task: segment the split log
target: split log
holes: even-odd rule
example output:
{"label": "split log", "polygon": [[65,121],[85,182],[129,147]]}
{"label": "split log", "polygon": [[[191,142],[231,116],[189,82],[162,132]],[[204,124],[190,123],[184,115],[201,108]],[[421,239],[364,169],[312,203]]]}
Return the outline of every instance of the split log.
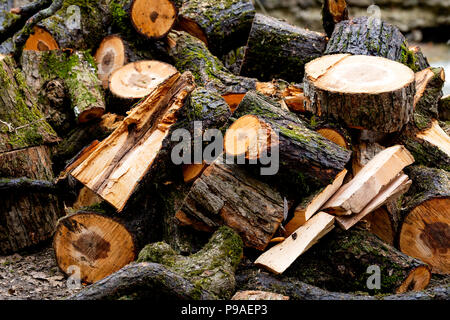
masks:
{"label": "split log", "polygon": [[216,228],[222,225],[227,225],[236,231],[242,238],[245,246],[263,250],[272,238],[283,219],[283,201],[280,195],[268,185],[255,179],[236,165],[223,164],[222,157],[213,162],[194,183],[180,211],[201,221],[211,228]]}
{"label": "split log", "polygon": [[410,119],[413,113],[414,73],[402,64],[380,57],[358,56],[351,56],[347,54],[324,56],[308,63],[305,68],[304,93],[307,99],[306,106],[307,110],[321,117],[333,117],[341,120],[349,127],[389,133],[399,131]]}
{"label": "split log", "polygon": [[379,192],[396,178],[400,171],[414,162],[414,159],[408,151],[402,146],[396,145],[380,152],[360,171],[356,174],[352,180],[340,188],[338,192],[322,207],[322,210],[338,215],[349,215],[353,213],[360,213]]}
{"label": "split log", "polygon": [[314,245],[317,241],[334,228],[334,217],[324,212],[319,212],[304,224],[294,231],[289,237],[279,244],[270,249],[257,258],[255,264],[277,274],[283,273],[298,257]]}
{"label": "split log", "polygon": [[439,119],[443,121],[450,121],[450,95],[446,95],[446,96],[441,98],[439,101],[438,105],[439,115]]}
{"label": "split log", "polygon": [[151,39],[159,39],[165,37],[173,26],[177,18],[177,8],[172,0],[158,0],[149,2],[145,0],[133,0],[131,6],[130,13],[131,21],[135,29],[141,34]]}
{"label": "split log", "polygon": [[323,27],[328,37],[331,37],[335,27],[335,25],[344,20],[348,20],[348,13],[347,4],[345,0],[324,0],[322,8],[322,19]]}
{"label": "split log", "polygon": [[124,296],[132,295],[157,298],[165,297],[174,299],[207,299],[230,298],[234,290],[235,285],[234,272],[242,255],[242,242],[238,235],[228,228],[220,228],[202,250],[188,257],[180,256],[167,244],[162,242],[151,244],[140,252],[138,262],[131,264],[71,297],[71,299],[83,300],[90,299],[118,299]]}
{"label": "split log", "polygon": [[286,225],[284,234],[286,237],[290,235],[297,229],[301,226],[305,224],[316,212],[320,210],[323,205],[335,194],[342,185],[347,174],[347,170],[345,169],[339,173],[331,184],[324,188],[318,190],[302,200],[300,204],[296,207],[294,212],[294,216]]}
{"label": "split log", "polygon": [[354,146],[353,150],[352,167],[352,172],[354,176],[376,156],[377,154],[386,149],[386,148],[376,142],[372,143],[361,142],[360,144]]}
{"label": "split log", "polygon": [[[96,74],[96,67],[93,58],[88,52],[76,51],[69,55],[62,51],[58,50],[41,52],[24,52],[22,60],[28,81],[36,93],[44,84],[58,86],[55,90],[48,92],[44,92],[45,96],[41,95],[41,100],[50,102],[55,106],[47,112],[52,113],[52,109],[63,109],[63,111],[58,112],[60,118],[68,118],[64,111],[64,96],[60,96],[66,93],[72,110],[72,114],[79,123],[84,123],[102,116],[105,110],[105,104],[103,95],[100,86],[100,82]],[[61,123],[62,119],[58,121],[58,125],[62,127]],[[57,94],[53,97],[51,94]]]}
{"label": "split log", "polygon": [[277,19],[259,14],[256,14],[254,19],[241,68],[240,74],[244,76],[255,77],[262,81],[267,81],[280,78],[287,81],[300,82],[303,77],[305,64],[310,61],[321,56],[324,52],[327,40],[325,35],[293,26],[287,23]]}
{"label": "split log", "polygon": [[49,124],[39,108],[38,104],[33,95],[31,90],[26,83],[24,76],[20,69],[17,69],[13,60],[10,56],[0,60],[0,129],[0,153],[30,147],[57,142],[59,139],[53,129]]}
{"label": "split log", "polygon": [[[52,236],[58,218],[63,215],[64,208],[56,195],[52,195],[54,188],[51,182],[54,178],[51,168],[50,151],[47,146],[38,146],[0,153],[0,181],[10,183],[14,181],[27,179],[31,185],[24,189],[20,186],[10,187],[2,190],[2,205],[0,209],[0,254],[5,255],[36,245]],[[36,188],[36,183],[40,184],[41,188]]]}
{"label": "split log", "polygon": [[152,176],[152,171],[157,165],[155,161],[162,148],[163,141],[168,134],[170,128],[177,120],[178,116],[177,111],[183,107],[185,99],[194,88],[192,75],[188,73],[182,75],[175,73],[158,86],[144,101],[133,109],[118,128],[107,138],[100,143],[96,148],[71,174],[75,178],[95,192],[119,211],[122,211],[131,195],[135,192],[139,182],[145,181],[146,177]]}
{"label": "split log", "polygon": [[416,166],[409,169],[407,173],[413,182],[412,186],[402,199],[401,210],[400,214],[402,218],[398,241],[399,247],[401,251],[411,256],[422,260],[431,266],[434,273],[439,273],[448,274],[450,271],[448,261],[449,257],[448,250],[450,242],[450,223],[449,219],[450,207],[450,173],[443,170],[428,168],[421,166]]}
{"label": "split log", "polygon": [[371,17],[360,17],[342,21],[336,25],[325,50],[325,54],[349,53],[355,55],[361,55],[382,57],[404,64],[416,72],[422,70],[416,64],[421,57],[416,57],[418,51],[409,49],[406,39],[397,27],[377,18]]}
{"label": "split log", "polygon": [[410,291],[402,294],[386,295],[385,294],[372,296],[361,294],[334,292],[324,290],[315,286],[310,285],[292,277],[278,277],[258,269],[245,270],[236,274],[237,285],[240,290],[265,290],[289,296],[293,300],[447,300],[450,293],[450,287],[448,284],[434,286],[422,291]]}
{"label": "split log", "polygon": [[185,31],[203,41],[215,56],[221,56],[230,50],[237,48],[246,44],[255,14],[255,9],[251,0],[221,0],[217,1],[205,0],[192,0],[190,1],[185,1],[179,10],[177,29]]}
{"label": "split log", "polygon": [[[285,276],[293,276],[302,281],[331,291],[350,292],[358,291],[372,293],[402,293],[413,290],[423,290],[428,284],[432,275],[429,268],[425,263],[406,255],[385,243],[377,237],[363,229],[354,228],[348,232],[337,229],[326,236],[317,244],[302,256],[285,272]],[[380,270],[381,284],[380,289],[369,289],[366,284],[370,274],[367,269],[372,266],[378,266]]]}
{"label": "split log", "polygon": [[[268,180],[279,188],[282,193],[297,198],[301,195],[330,184],[350,159],[350,152],[340,147],[314,131],[309,129],[305,123],[293,114],[282,110],[277,103],[255,92],[248,92],[232,116],[237,119],[227,130],[224,140],[224,148],[228,156],[246,158],[252,160],[257,160],[263,165],[271,165],[272,168],[267,168],[267,172],[279,165],[279,170],[272,176],[260,177]],[[266,163],[269,151],[273,161]],[[258,133],[258,128],[263,129]]]}

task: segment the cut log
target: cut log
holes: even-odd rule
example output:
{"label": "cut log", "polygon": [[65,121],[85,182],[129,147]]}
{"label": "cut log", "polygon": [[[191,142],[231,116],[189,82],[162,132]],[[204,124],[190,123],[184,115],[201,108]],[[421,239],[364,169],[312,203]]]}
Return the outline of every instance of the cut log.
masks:
{"label": "cut log", "polygon": [[422,57],[417,57],[417,51],[409,49],[406,39],[397,27],[377,18],[371,17],[358,17],[348,20],[344,20],[336,25],[325,50],[325,54],[349,53],[355,55],[361,55],[383,57],[403,64],[410,68],[415,72],[420,71],[416,65],[417,61]]}
{"label": "cut log", "polygon": [[414,57],[412,60],[413,62],[415,67],[410,69],[412,69],[416,72],[417,72],[421,71],[430,67],[428,60],[424,55],[422,51],[419,46],[411,46],[407,49],[409,49],[409,54],[410,54]]}
{"label": "cut log", "polygon": [[[431,278],[431,273],[429,268],[425,263],[406,255],[385,243],[373,234],[365,230],[357,228],[346,231],[336,228],[296,261],[285,273],[286,276],[295,277],[310,284],[332,291],[349,292],[386,293],[401,293],[413,290],[417,291],[426,288]],[[371,266],[378,266],[380,271],[380,288],[368,288],[367,283],[371,281],[369,278],[373,271],[369,271]]]}
{"label": "cut log", "polygon": [[283,201],[279,193],[266,184],[257,180],[236,165],[221,164],[222,160],[221,155],[215,162],[210,165],[194,183],[181,209],[184,213],[201,221],[211,228],[216,228],[222,225],[227,225],[236,231],[242,238],[245,246],[263,250],[272,238],[283,219]]}
{"label": "cut log", "polygon": [[54,236],[54,249],[58,266],[65,274],[71,274],[71,266],[77,266],[80,270],[80,276],[82,281],[86,283],[93,283],[101,279],[118,270],[135,259],[137,254],[132,234],[121,224],[108,217],[91,212],[79,212],[73,215],[67,216],[60,220]]}
{"label": "cut log", "polygon": [[183,170],[183,174],[184,182],[186,183],[190,183],[194,181],[199,177],[200,177],[203,172],[207,167],[207,164],[203,163],[199,164],[184,164],[182,170]]}
{"label": "cut log", "polygon": [[109,81],[109,77],[116,69],[120,68],[128,62],[125,46],[123,41],[121,37],[117,35],[110,35],[103,39],[99,47],[96,52],[94,57],[96,61],[97,65],[98,73],[99,80],[102,81],[102,85],[104,89],[108,88]]}
{"label": "cut log", "polygon": [[158,61],[144,60],[130,63],[114,71],[111,75],[109,81],[109,88],[112,93],[120,98],[136,100],[147,96],[162,83],[177,73],[177,70],[171,65]]}
{"label": "cut log", "polygon": [[399,247],[401,251],[411,256],[422,260],[431,266],[434,273],[450,274],[449,262],[449,256],[448,250],[450,243],[450,173],[446,171],[437,169],[433,169],[420,166],[410,168],[407,173],[413,182],[412,186],[402,199],[401,212],[403,219],[399,233]]}
{"label": "cut log", "polygon": [[24,76],[20,69],[17,69],[13,60],[10,56],[0,60],[0,153],[30,147],[46,144],[51,144],[60,141],[53,129],[48,123],[32,93],[25,81]]}
{"label": "cut log", "polygon": [[57,50],[59,49],[59,45],[48,31],[41,27],[35,26],[33,29],[33,33],[29,36],[26,42],[23,51],[42,51]]}
{"label": "cut log", "polygon": [[177,18],[177,9],[172,0],[158,0],[150,2],[146,0],[133,0],[130,14],[132,23],[135,29],[141,34],[151,39],[159,39],[165,37],[173,26]]}
{"label": "cut log", "polygon": [[396,233],[395,221],[393,221],[391,214],[388,210],[386,206],[382,206],[366,216],[364,220],[369,231],[377,236],[389,245],[393,246],[395,245]]}
{"label": "cut log", "polygon": [[347,4],[345,0],[324,0],[322,8],[322,19],[323,27],[328,37],[332,37],[331,36],[334,30],[336,24],[344,20],[348,20],[348,13]]}
{"label": "cut log", "polygon": [[349,215],[353,213],[360,213],[373,198],[379,193],[382,188],[386,186],[396,178],[400,171],[414,162],[414,158],[403,146],[397,145],[386,149],[377,154],[365,167],[358,172],[350,182],[341,187],[337,193],[322,207],[322,210],[338,215]]}
{"label": "cut log", "polygon": [[[224,138],[224,148],[228,156],[241,158],[247,154],[261,163],[256,167],[264,169],[262,165],[272,165],[273,170],[278,163],[280,168],[274,175],[261,177],[267,180],[290,198],[297,198],[319,188],[324,187],[331,183],[339,172],[343,170],[350,157],[350,152],[340,147],[316,132],[309,129],[305,123],[293,114],[282,110],[278,104],[262,95],[252,91],[246,95],[232,117],[238,119],[228,129]],[[270,156],[264,153],[265,149],[271,152]],[[273,159],[269,164],[265,158]],[[265,129],[258,133],[258,128]],[[279,161],[274,160],[279,156]]]}
{"label": "cut log", "polygon": [[303,77],[305,64],[310,61],[321,56],[324,52],[327,40],[324,34],[306,30],[289,24],[280,20],[260,14],[256,14],[253,23],[247,45],[240,74],[244,76],[255,77],[262,81],[269,81],[280,78],[287,81],[300,82]]}
{"label": "cut log", "polygon": [[376,142],[372,143],[361,142],[360,144],[354,146],[353,150],[352,167],[352,172],[354,176],[377,155],[377,154],[386,149],[386,148]]}
{"label": "cut log", "polygon": [[[0,255],[6,255],[36,245],[48,239],[52,236],[58,218],[62,216],[64,213],[62,204],[55,195],[51,195],[47,188],[28,188],[24,190],[20,188],[9,189],[7,190],[2,190],[2,204],[0,210]],[[51,183],[54,177],[51,168],[50,149],[46,146],[36,146],[38,147],[25,148],[18,150],[0,153],[0,176],[2,181],[10,182],[17,178],[24,178],[31,179],[31,182],[38,180],[44,183]]]}
{"label": "cut log", "polygon": [[338,225],[345,230],[349,229],[372,212],[380,207],[388,201],[393,198],[406,192],[411,184],[411,182],[407,175],[400,173],[397,177],[384,187],[380,191],[367,205],[361,212],[347,216],[340,216],[336,218]]}
{"label": "cut log", "polygon": [[450,121],[450,95],[446,95],[440,99],[438,105],[439,115],[439,119],[443,121]]}
{"label": "cut log", "polygon": [[183,107],[185,99],[194,88],[192,75],[188,73],[182,75],[175,73],[158,86],[141,104],[134,108],[120,126],[107,138],[101,142],[85,161],[81,163],[79,167],[72,171],[71,175],[96,193],[113,206],[120,212],[122,210],[138,184],[150,172],[156,158],[162,147],[162,143],[169,132],[170,127],[177,121],[177,111]]}
{"label": "cut log", "polygon": [[308,221],[337,191],[341,187],[343,183],[347,173],[347,169],[345,169],[337,175],[332,184],[331,184],[326,187],[315,192],[303,200],[295,209],[294,213],[294,217],[286,224],[285,229],[285,235],[286,237],[290,235],[297,229]]}
{"label": "cut log", "polygon": [[231,299],[232,300],[289,300],[289,297],[284,295],[279,294],[265,291],[251,290],[247,290],[249,291],[240,291],[235,294]]}
{"label": "cut log", "polygon": [[237,48],[246,44],[255,14],[255,9],[251,0],[192,0],[190,1],[184,1],[179,11],[177,29],[185,31],[203,41],[215,56],[221,56],[233,49]]}
{"label": "cut log", "polygon": [[349,131],[344,126],[339,123],[335,121],[325,120],[321,119],[314,114],[309,121],[311,127],[317,132],[324,137],[338,145],[344,149],[351,150],[352,144],[352,138]]}
{"label": "cut log", "polygon": [[410,119],[413,113],[414,73],[408,68],[401,64],[381,57],[351,56],[344,54],[324,56],[308,63],[305,68],[304,89],[305,96],[308,100],[306,104],[306,109],[321,117],[333,117],[341,120],[348,126],[353,128],[364,129],[389,133],[399,131]]}
{"label": "cut log", "polygon": [[334,225],[334,217],[324,212],[320,212],[295,231],[285,240],[262,254],[255,262],[255,264],[277,274],[283,273],[296,259],[314,245],[322,237],[333,229]]}

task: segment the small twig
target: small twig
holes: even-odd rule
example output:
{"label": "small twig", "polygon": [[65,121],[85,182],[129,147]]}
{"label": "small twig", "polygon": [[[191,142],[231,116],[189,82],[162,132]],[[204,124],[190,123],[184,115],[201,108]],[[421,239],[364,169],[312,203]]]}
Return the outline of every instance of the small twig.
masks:
{"label": "small twig", "polygon": [[27,124],[17,127],[15,127],[10,123],[0,120],[0,124],[1,124],[5,125],[8,129],[8,132],[12,133],[16,133],[19,130],[30,126],[39,122],[44,121],[50,117],[48,115],[47,117],[41,118]]}
{"label": "small twig", "polygon": [[41,10],[48,7],[52,1],[50,0],[38,0],[31,3],[25,5],[21,7],[13,8],[10,11],[11,13],[19,15],[24,16],[28,18],[35,14]]}
{"label": "small twig", "polygon": [[14,46],[15,44],[14,54],[16,58],[19,57],[22,50],[29,36],[32,32],[34,26],[41,21],[51,16],[55,13],[61,8],[64,1],[62,0],[55,0],[49,7],[40,11],[28,19],[24,27],[14,37]]}

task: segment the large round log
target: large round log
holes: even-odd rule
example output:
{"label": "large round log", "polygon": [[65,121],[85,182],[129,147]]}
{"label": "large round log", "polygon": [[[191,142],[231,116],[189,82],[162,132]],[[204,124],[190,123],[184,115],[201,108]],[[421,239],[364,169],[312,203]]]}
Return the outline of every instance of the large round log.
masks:
{"label": "large round log", "polygon": [[[430,268],[424,263],[408,256],[386,244],[379,238],[365,230],[354,228],[348,231],[336,229],[327,235],[318,243],[294,262],[285,273],[286,276],[294,276],[305,282],[331,291],[350,292],[358,291],[372,293],[401,293],[413,290],[417,291],[426,288],[431,278]],[[380,288],[368,288],[367,281],[371,274],[368,270],[369,267],[378,267],[380,271]]]}
{"label": "large round log", "polygon": [[177,10],[173,1],[171,0],[156,0],[152,1],[142,0],[133,0],[130,13],[131,21],[134,27],[138,32],[147,37],[153,39],[158,39],[167,35],[167,34],[173,26],[177,18]]}
{"label": "large round log", "polygon": [[340,22],[348,19],[348,10],[346,0],[324,0],[322,7],[322,21],[323,27],[328,37],[331,37],[332,34],[336,25]]}
{"label": "large round log", "polygon": [[[330,184],[350,159],[350,152],[332,142],[318,133],[312,130],[299,118],[292,114],[281,109],[277,103],[261,94],[251,91],[244,98],[232,116],[237,119],[228,129],[224,139],[225,152],[231,156],[259,159],[261,163],[276,169],[277,164],[280,169],[270,175],[265,175],[260,177],[268,180],[279,188],[283,194],[295,196],[294,198]],[[265,158],[272,159],[271,163],[262,163],[268,159],[262,159],[262,154]],[[258,134],[258,128],[262,129]]]}
{"label": "large round log", "polygon": [[431,266],[433,272],[446,274],[450,273],[449,263],[450,229],[450,172],[442,170],[429,168],[421,166],[415,166],[406,171],[413,183],[410,189],[403,197],[401,211],[402,222],[398,237],[398,243],[401,251],[411,256],[422,260]]}
{"label": "large round log", "polygon": [[177,26],[178,29],[185,31],[203,41],[214,55],[220,56],[228,52],[229,50],[237,48],[246,44],[255,13],[255,9],[251,0],[193,0],[189,1],[184,1],[179,11]]}
{"label": "large round log", "polygon": [[413,99],[415,91],[414,74],[412,70],[399,63],[381,57],[357,56],[350,56],[346,54],[340,54],[321,57],[307,64],[305,68],[304,93],[307,100],[306,109],[320,116],[331,117],[344,121],[347,126],[359,129],[366,129],[388,133],[399,131],[411,119],[413,112]]}
{"label": "large round log", "polygon": [[241,75],[257,78],[262,81],[269,81],[280,78],[287,81],[300,82],[303,77],[305,64],[310,61],[322,55],[326,45],[326,35],[296,27],[272,17],[256,14],[253,23],[240,72]]}
{"label": "large round log", "polygon": [[428,67],[428,65],[417,63],[418,60],[423,60],[418,51],[414,49],[410,50],[405,38],[397,27],[375,17],[358,17],[348,20],[344,20],[336,25],[325,50],[325,54],[349,53],[355,55],[363,55],[383,57],[403,64],[409,67],[416,72],[422,70],[423,67]]}
{"label": "large round log", "polygon": [[[5,255],[36,245],[50,238],[53,234],[57,220],[64,214],[64,209],[62,204],[54,194],[51,186],[54,176],[51,168],[50,151],[45,145],[0,153],[0,180],[10,187],[2,189],[2,204],[0,210],[0,254]],[[28,178],[30,183],[26,189],[18,185],[12,189],[10,182],[14,182],[15,178]],[[46,183],[49,187],[37,188],[38,184],[42,186]]]}

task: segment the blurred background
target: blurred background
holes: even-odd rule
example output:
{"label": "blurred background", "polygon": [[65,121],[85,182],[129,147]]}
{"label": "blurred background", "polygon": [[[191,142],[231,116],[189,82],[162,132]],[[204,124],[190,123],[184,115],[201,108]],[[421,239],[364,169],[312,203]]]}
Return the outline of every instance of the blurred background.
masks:
{"label": "blurred background", "polygon": [[[433,67],[445,67],[447,78],[444,94],[450,94],[450,0],[347,0],[350,17],[363,16],[368,16],[379,13],[380,18],[397,26],[406,36],[411,45],[419,45]],[[258,11],[287,21],[291,23],[311,30],[323,32],[321,13],[322,0],[253,0]],[[374,4],[378,7],[369,7]]]}

